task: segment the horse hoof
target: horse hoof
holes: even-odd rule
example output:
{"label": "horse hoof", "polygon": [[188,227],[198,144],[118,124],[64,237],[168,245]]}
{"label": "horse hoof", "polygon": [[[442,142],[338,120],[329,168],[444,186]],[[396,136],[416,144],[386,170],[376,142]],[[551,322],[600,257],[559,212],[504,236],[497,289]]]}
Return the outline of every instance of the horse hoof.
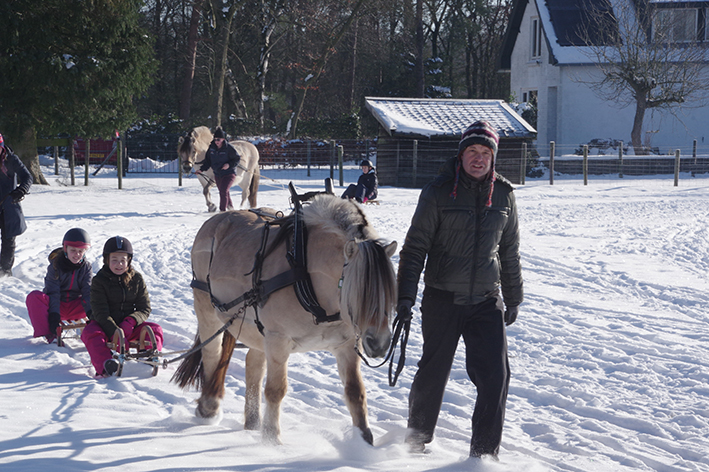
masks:
{"label": "horse hoof", "polygon": [[208,212],[215,212],[217,209],[216,205],[212,204],[208,206]]}
{"label": "horse hoof", "polygon": [[198,418],[201,418],[206,420],[210,420],[221,415],[220,402],[218,399],[199,399],[197,407],[195,413]]}
{"label": "horse hoof", "polygon": [[362,430],[362,436],[365,441],[370,445],[373,446],[373,435],[370,428],[365,428],[367,429]]}
{"label": "horse hoof", "polygon": [[261,426],[259,418],[253,419],[249,419],[247,418],[244,425],[244,429],[252,431],[259,430]]}

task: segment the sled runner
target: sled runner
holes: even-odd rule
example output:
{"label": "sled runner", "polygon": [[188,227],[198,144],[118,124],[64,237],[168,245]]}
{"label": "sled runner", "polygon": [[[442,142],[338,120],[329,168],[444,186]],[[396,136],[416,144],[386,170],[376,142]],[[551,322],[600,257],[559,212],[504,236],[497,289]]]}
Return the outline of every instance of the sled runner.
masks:
{"label": "sled runner", "polygon": [[136,340],[131,340],[127,347],[125,340],[123,330],[119,328],[115,331],[112,342],[106,344],[113,352],[113,357],[120,363],[116,374],[117,378],[121,376],[124,364],[126,360],[132,360],[152,366],[152,376],[156,376],[159,369],[159,352],[156,347],[157,341],[154,332],[150,326],[142,326],[140,330],[140,337]]}
{"label": "sled runner", "polygon": [[[88,322],[88,318],[84,318],[76,320],[61,320],[58,328],[57,329],[56,338],[58,347],[64,347],[65,345],[64,340],[66,337],[79,338],[82,330]],[[66,336],[65,332],[72,330],[79,330],[70,336]]]}

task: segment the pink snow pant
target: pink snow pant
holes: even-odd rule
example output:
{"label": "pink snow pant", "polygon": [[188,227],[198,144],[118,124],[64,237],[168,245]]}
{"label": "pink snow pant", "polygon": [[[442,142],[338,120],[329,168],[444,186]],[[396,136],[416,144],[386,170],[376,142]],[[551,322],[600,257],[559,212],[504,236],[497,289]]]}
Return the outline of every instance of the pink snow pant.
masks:
{"label": "pink snow pant", "polygon": [[[41,291],[36,290],[31,292],[26,299],[26,304],[30,320],[34,330],[33,337],[50,336],[54,336],[57,334],[49,332],[48,314],[49,296]],[[87,316],[83,308],[81,299],[75,300],[66,302],[64,301],[60,302],[60,314],[61,320],[78,320]]]}
{"label": "pink snow pant", "polygon": [[[104,362],[112,357],[112,352],[106,345],[110,340],[97,321],[91,320],[82,331],[81,338],[85,345],[89,354],[97,376],[103,374],[104,368],[103,369]],[[136,326],[132,334],[126,340],[126,342],[139,339],[142,326],[147,325],[151,327],[155,335],[157,343],[157,349],[161,350],[163,346],[163,330],[158,324],[150,322],[145,322]]]}

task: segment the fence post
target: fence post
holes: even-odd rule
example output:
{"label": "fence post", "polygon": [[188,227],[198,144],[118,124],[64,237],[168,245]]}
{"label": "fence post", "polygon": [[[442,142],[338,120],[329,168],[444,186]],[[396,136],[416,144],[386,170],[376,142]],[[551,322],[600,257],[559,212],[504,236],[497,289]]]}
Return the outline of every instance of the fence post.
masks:
{"label": "fence post", "polygon": [[[183,172],[179,154],[178,155],[177,159],[178,175],[178,186],[182,187],[182,184]],[[118,168],[118,162],[120,159],[121,154],[120,151],[121,142],[120,141],[120,135],[117,130],[116,133],[116,138],[118,139],[117,144],[117,170]]]}
{"label": "fence post", "polygon": [[588,145],[584,145],[583,148],[583,171],[584,185],[588,185]]}
{"label": "fence post", "polygon": [[124,152],[123,144],[123,140],[120,133],[118,137],[117,158],[117,169],[118,185],[118,189],[122,189],[123,165],[123,150]]}
{"label": "fence post", "polygon": [[522,157],[520,167],[520,184],[524,185],[525,183],[526,171],[526,163],[528,150],[527,149],[527,143],[523,141],[522,146]]}
{"label": "fence post", "polygon": [[338,157],[339,175],[339,184],[341,188],[344,185],[343,176],[343,164],[344,148],[342,145],[338,145],[337,150]]}
{"label": "fence post", "polygon": [[554,165],[555,147],[555,143],[554,141],[550,141],[550,148],[549,169],[549,179],[550,185],[554,185]]}
{"label": "fence post", "polygon": [[677,187],[678,185],[680,166],[680,149],[676,149],[675,153],[675,157],[674,178],[674,186]]}
{"label": "fence post", "polygon": [[693,153],[694,163],[696,166],[697,162],[697,141],[695,138],[693,141]]}
{"label": "fence post", "polygon": [[84,141],[86,142],[85,153],[84,166],[85,170],[84,175],[85,181],[84,185],[87,186],[89,185],[89,172],[90,150],[90,138],[88,138]]}
{"label": "fence post", "polygon": [[413,142],[412,167],[412,187],[416,188],[417,172],[417,168],[418,146],[418,140],[414,140]]}
{"label": "fence post", "polygon": [[623,178],[624,177],[623,170],[623,145],[624,145],[623,141],[620,141],[619,150],[619,178]]}
{"label": "fence post", "polygon": [[395,182],[395,186],[399,186],[399,173],[400,159],[400,142],[401,141],[397,140],[396,151],[396,163]]}
{"label": "fence post", "polygon": [[70,160],[69,164],[70,170],[70,177],[71,185],[74,186],[75,184],[75,170],[74,168],[76,160],[75,157],[75,140],[72,138],[70,141],[71,150],[70,155]]}
{"label": "fence post", "polygon": [[312,140],[309,139],[307,142],[307,176],[310,177],[311,175],[311,146]]}
{"label": "fence post", "polygon": [[54,159],[55,175],[58,175],[59,173],[58,158],[58,146],[55,145],[53,148]]}
{"label": "fence post", "polygon": [[334,167],[335,151],[336,153],[335,146],[335,140],[331,140],[330,143],[330,179],[333,180],[334,178]]}

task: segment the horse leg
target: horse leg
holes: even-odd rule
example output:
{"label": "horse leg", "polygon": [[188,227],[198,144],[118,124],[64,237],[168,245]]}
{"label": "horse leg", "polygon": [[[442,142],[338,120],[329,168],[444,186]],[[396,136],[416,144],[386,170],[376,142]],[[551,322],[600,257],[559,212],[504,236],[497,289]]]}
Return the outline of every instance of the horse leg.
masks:
{"label": "horse leg", "polygon": [[249,349],[246,356],[246,368],[245,419],[244,429],[248,430],[255,430],[259,429],[261,422],[260,416],[261,394],[262,385],[265,372],[266,362],[265,354],[261,351],[254,349]]}
{"label": "horse leg", "polygon": [[287,369],[288,353],[285,349],[285,341],[279,346],[273,346],[273,341],[268,342],[266,358],[267,360],[267,366],[266,381],[264,391],[264,396],[266,401],[266,405],[264,417],[262,425],[262,437],[265,442],[275,444],[282,444],[280,437],[280,410],[282,401],[286,394],[287,388]]}
{"label": "horse leg", "polygon": [[[227,332],[206,345],[202,349],[202,365],[204,376],[201,393],[196,411],[198,417],[209,419],[216,418],[219,413],[221,399],[224,397],[224,382],[226,373],[235,343],[234,337]],[[208,294],[199,290],[194,290],[195,310],[198,316],[200,338],[204,340],[209,338],[219,329],[221,324],[216,316]]]}
{"label": "horse leg", "polygon": [[245,172],[241,181],[240,186],[242,189],[240,208],[243,207],[245,201],[249,198],[250,188],[250,182],[252,179],[249,174]]}
{"label": "horse leg", "polygon": [[366,393],[360,369],[360,360],[355,351],[349,347],[335,352],[339,374],[344,386],[345,401],[352,418],[354,426],[360,429],[364,440],[369,444],[373,446],[373,435],[368,425],[367,410]]}
{"label": "horse leg", "polygon": [[205,198],[209,213],[210,212],[215,212],[217,208],[216,205],[212,202],[211,195],[211,190],[215,185],[214,183],[210,182],[203,177],[200,176],[200,181],[203,186],[203,194]]}
{"label": "horse leg", "polygon": [[257,196],[260,179],[260,175],[257,169],[252,175],[250,180],[248,200],[251,208],[257,208]]}

